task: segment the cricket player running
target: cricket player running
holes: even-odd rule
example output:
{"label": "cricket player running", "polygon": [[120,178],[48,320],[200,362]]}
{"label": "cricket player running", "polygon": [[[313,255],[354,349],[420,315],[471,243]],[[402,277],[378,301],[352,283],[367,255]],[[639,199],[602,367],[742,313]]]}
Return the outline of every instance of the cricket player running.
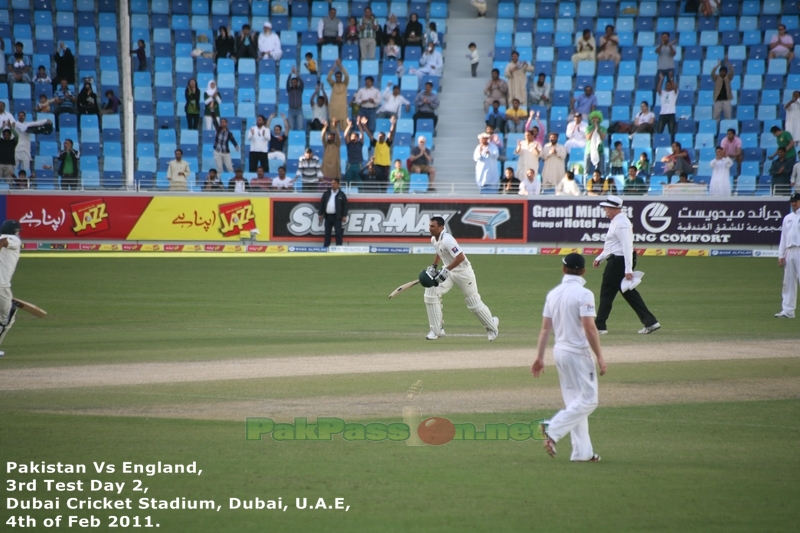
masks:
{"label": "cricket player running", "polygon": [[[478,291],[474,272],[469,261],[453,236],[445,231],[445,219],[437,216],[430,219],[429,230],[432,236],[431,241],[437,252],[432,265],[427,268],[426,273],[439,285],[427,287],[423,295],[429,320],[430,330],[426,340],[433,340],[446,335],[443,328],[442,297],[456,284],[464,295],[467,307],[487,329],[489,342],[497,338],[499,319],[492,316],[491,311],[482,301]],[[443,264],[442,270],[437,270],[440,259]]]}
{"label": "cricket player running", "polygon": [[[17,220],[7,220],[0,225],[0,345],[13,324],[15,319],[16,308],[12,301],[11,280],[13,276],[20,256],[21,242],[19,235],[21,227]],[[4,355],[4,351],[0,351],[0,358]]]}
{"label": "cricket player running", "polygon": [[565,407],[554,416],[547,426],[543,425],[544,446],[551,458],[556,456],[556,443],[569,433],[572,446],[571,461],[588,462],[600,462],[600,456],[594,453],[588,429],[588,417],[598,406],[598,390],[595,363],[592,359],[591,350],[595,353],[600,376],[605,375],[607,367],[601,349],[598,330],[594,321],[595,314],[594,294],[584,287],[585,260],[581,254],[573,253],[562,258],[564,275],[561,284],[548,293],[543,313],[543,319],[537,347],[537,357],[532,366],[532,374],[538,378],[544,371],[544,357],[551,330],[555,330],[555,343],[553,351]]}

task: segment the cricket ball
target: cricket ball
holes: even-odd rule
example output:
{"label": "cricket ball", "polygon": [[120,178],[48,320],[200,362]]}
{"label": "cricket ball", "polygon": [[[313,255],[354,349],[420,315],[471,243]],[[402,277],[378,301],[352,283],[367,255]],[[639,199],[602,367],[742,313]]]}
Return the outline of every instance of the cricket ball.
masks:
{"label": "cricket ball", "polygon": [[445,444],[451,441],[455,435],[455,427],[451,421],[445,418],[439,417],[431,417],[421,422],[417,429],[419,438],[426,444],[436,446]]}

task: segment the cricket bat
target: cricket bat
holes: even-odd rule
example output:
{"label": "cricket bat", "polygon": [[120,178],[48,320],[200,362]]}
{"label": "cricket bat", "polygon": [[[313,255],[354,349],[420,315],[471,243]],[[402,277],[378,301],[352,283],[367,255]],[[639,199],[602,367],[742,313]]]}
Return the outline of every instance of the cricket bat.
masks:
{"label": "cricket bat", "polygon": [[42,318],[46,316],[47,312],[35,305],[21,300],[13,297],[12,301],[17,307],[37,317]]}
{"label": "cricket bat", "polygon": [[409,288],[414,286],[419,283],[419,279],[413,281],[405,283],[393,291],[389,296],[389,298],[392,298],[401,292]]}

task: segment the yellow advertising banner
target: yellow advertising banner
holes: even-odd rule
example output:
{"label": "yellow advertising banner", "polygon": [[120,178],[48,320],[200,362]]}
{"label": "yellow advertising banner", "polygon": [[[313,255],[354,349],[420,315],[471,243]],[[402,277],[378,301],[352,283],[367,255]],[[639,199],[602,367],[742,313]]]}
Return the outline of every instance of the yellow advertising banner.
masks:
{"label": "yellow advertising banner", "polygon": [[243,239],[268,242],[270,234],[270,198],[248,198],[236,196],[198,196],[196,197],[153,197],[128,236],[128,240],[195,241],[218,241],[222,240],[239,241]]}

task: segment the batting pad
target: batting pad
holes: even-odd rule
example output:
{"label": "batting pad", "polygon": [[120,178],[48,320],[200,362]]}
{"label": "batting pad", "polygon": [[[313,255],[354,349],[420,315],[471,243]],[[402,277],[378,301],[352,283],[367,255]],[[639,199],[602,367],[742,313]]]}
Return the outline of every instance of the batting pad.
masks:
{"label": "batting pad", "polygon": [[429,325],[431,330],[438,335],[442,328],[442,321],[443,317],[441,299],[437,293],[435,288],[426,288],[424,294],[424,300],[429,320]]}
{"label": "batting pad", "polygon": [[494,331],[495,329],[492,315],[490,310],[481,300],[480,295],[476,295],[465,299],[467,307],[478,319],[485,327],[489,331]]}
{"label": "batting pad", "polygon": [[8,319],[5,324],[0,324],[0,343],[1,345],[8,331],[12,326],[15,321],[17,308],[12,304]]}

